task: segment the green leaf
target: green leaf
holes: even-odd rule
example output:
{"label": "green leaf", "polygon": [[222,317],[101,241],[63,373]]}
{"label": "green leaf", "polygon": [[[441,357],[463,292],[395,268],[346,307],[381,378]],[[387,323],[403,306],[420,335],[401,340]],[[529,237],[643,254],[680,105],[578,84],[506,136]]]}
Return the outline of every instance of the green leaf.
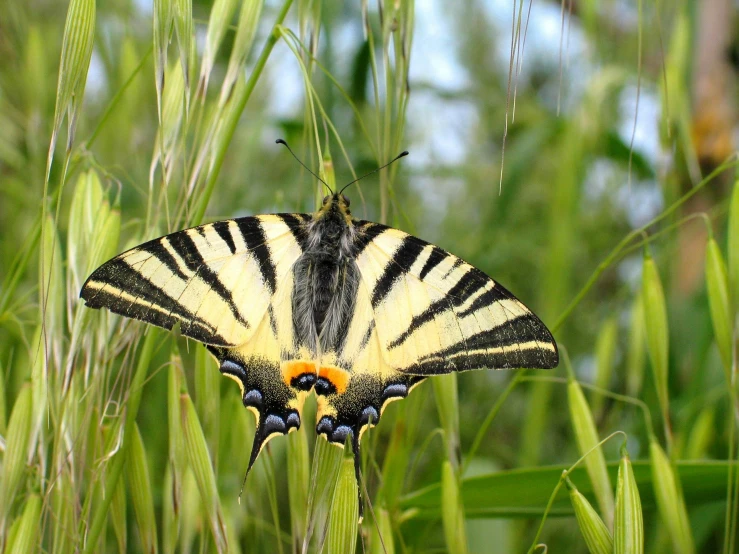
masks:
{"label": "green leaf", "polygon": [[[463,479],[461,483],[461,494],[467,518],[493,518],[538,517],[542,515],[551,494],[567,465],[509,470]],[[686,461],[675,463],[682,486],[685,502],[694,509],[703,505],[725,501],[729,462],[723,461]],[[439,482],[401,497],[399,504],[401,509],[416,510],[415,517],[426,519],[441,519],[441,486]],[[632,462],[633,473],[640,493],[643,511],[655,511],[656,504],[649,461],[641,460]],[[575,515],[567,491],[563,486],[554,501],[549,516],[570,516]],[[593,489],[585,469],[580,466],[568,474],[573,481],[583,484],[578,489],[590,502],[594,501]],[[619,462],[610,462],[608,466],[608,474],[612,482],[616,481]]]}

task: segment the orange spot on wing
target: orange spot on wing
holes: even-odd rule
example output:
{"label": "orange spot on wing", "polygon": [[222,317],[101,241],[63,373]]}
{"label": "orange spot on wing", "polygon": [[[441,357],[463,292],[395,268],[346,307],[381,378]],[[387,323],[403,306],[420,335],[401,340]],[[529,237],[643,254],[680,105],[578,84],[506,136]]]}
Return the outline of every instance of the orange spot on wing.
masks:
{"label": "orange spot on wing", "polygon": [[343,394],[345,391],[351,375],[345,370],[337,367],[321,367],[319,371],[319,377],[324,378],[333,384],[339,394]]}
{"label": "orange spot on wing", "polygon": [[292,379],[306,373],[316,373],[316,368],[315,363],[297,360],[299,361],[290,361],[282,364],[283,381],[290,387]]}

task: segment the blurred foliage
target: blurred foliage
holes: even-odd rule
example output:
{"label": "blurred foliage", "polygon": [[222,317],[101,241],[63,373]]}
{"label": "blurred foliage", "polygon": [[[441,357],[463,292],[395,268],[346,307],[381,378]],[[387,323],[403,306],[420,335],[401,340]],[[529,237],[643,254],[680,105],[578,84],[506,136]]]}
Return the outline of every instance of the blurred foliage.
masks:
{"label": "blurred foliage", "polygon": [[[699,77],[692,58],[712,36],[696,23],[731,5],[728,0],[527,2],[513,0],[358,2],[215,0],[94,1],[6,0],[0,7],[0,458],[0,546],[4,551],[341,552],[509,552],[542,549],[569,553],[643,542],[646,552],[736,552],[739,499],[737,456],[736,324],[739,265],[739,204],[730,136],[736,120],[698,115],[691,102]],[[411,156],[349,189],[355,214],[403,228],[458,254],[505,284],[551,326],[572,363],[549,372],[471,372],[424,385],[386,410],[381,425],[365,436],[363,480],[371,506],[356,532],[353,475],[340,449],[316,439],[311,425],[270,443],[239,495],[255,422],[202,346],[115,316],[85,309],[77,296],[89,272],[115,253],[146,240],[206,220],[277,211],[313,211],[321,186],[273,142],[282,137],[329,182],[346,183],[407,149]],[[731,101],[734,66],[725,58],[723,87],[709,89],[722,106]]]}

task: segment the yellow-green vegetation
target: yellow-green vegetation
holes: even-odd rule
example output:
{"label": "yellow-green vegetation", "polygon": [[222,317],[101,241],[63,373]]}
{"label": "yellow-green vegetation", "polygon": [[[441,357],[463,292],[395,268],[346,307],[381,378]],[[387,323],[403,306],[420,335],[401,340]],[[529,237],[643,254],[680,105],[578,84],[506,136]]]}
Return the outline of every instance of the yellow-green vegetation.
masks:
{"label": "yellow-green vegetation", "polygon": [[[711,2],[574,2],[492,1],[463,2],[262,0],[114,0],[7,0],[0,3],[0,423],[0,550],[4,552],[359,552],[386,553],[435,552],[737,552],[739,507],[737,347],[739,300],[739,185],[730,118],[719,111],[733,89],[726,82],[713,83],[715,117],[705,113],[704,66],[691,61],[722,33],[704,33]],[[163,234],[208,221],[258,213],[313,211],[324,194],[319,183],[273,142],[284,137],[307,165],[333,186],[370,171],[407,148],[412,155],[347,190],[355,215],[402,228],[465,258],[508,287],[548,323],[561,346],[562,362],[555,371],[465,372],[436,378],[385,410],[380,425],[363,435],[362,483],[364,519],[359,521],[353,462],[347,453],[314,434],[315,398],[308,398],[300,431],[271,441],[243,484],[255,425],[232,380],[223,379],[207,349],[178,335],[84,306],[78,294],[89,273],[116,253]]]}

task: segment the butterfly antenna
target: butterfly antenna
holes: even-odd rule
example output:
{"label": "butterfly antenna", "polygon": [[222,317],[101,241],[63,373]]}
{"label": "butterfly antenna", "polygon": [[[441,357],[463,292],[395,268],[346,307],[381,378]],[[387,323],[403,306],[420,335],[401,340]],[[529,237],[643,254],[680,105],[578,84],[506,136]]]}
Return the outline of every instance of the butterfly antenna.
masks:
{"label": "butterfly antenna", "polygon": [[294,153],[285,140],[281,139],[277,139],[275,143],[284,145],[290,153],[296,160],[302,166],[317,179],[325,185],[333,195],[334,192],[328,184],[319,176],[304,164]]}
{"label": "butterfly antenna", "polygon": [[343,187],[339,192],[340,194],[349,186],[355,183],[360,180],[365,178],[387,167],[396,161],[403,157],[407,156],[410,153],[407,151],[403,151],[392,160],[389,162],[381,166],[358,178],[352,181]]}

